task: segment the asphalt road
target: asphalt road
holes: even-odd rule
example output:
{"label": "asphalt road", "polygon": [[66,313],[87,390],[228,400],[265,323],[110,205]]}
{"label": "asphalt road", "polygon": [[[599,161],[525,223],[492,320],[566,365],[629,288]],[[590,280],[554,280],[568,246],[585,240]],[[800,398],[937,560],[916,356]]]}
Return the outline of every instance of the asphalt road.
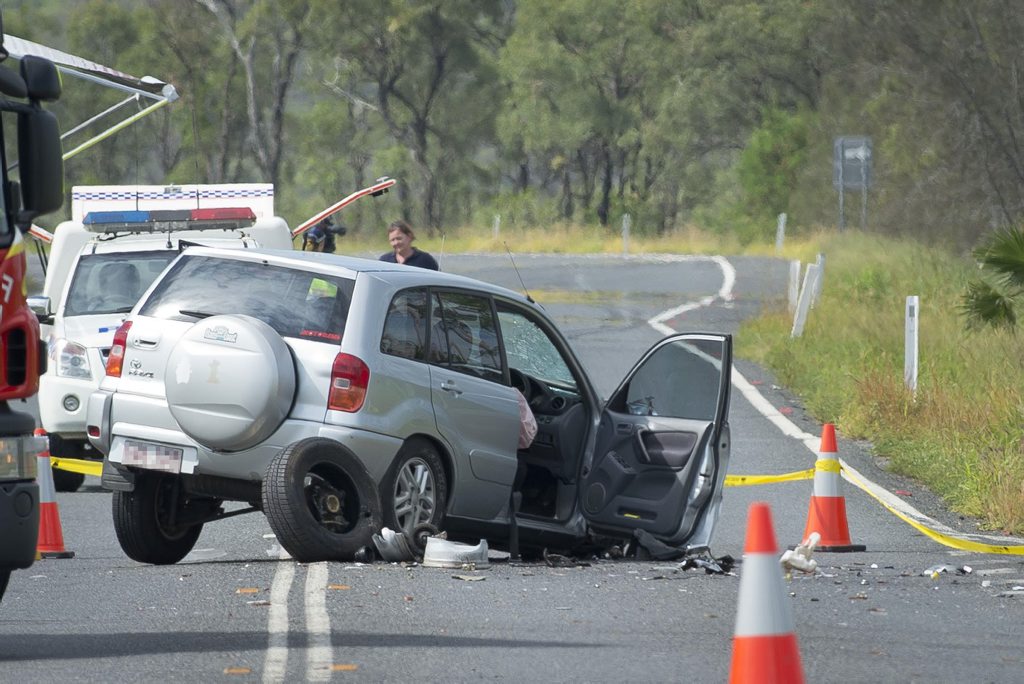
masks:
{"label": "asphalt road", "polygon": [[[57,495],[65,545],[77,555],[71,560],[46,560],[14,575],[0,611],[0,680],[7,681],[372,681],[725,681],[729,674],[739,578],[679,568],[677,563],[589,560],[585,567],[554,568],[541,564],[511,564],[496,555],[491,569],[466,572],[387,564],[301,564],[279,559],[266,521],[259,515],[240,516],[208,526],[187,561],[170,567],[143,566],[124,558],[110,523],[109,497],[92,478],[81,492]],[[922,535],[854,486],[843,483],[851,537],[868,548],[859,554],[816,553],[820,571],[787,582],[806,679],[819,682],[1019,682],[1023,656],[1019,644],[1024,608],[1013,587],[1024,585],[1020,556],[955,552]],[[736,332],[739,323],[763,307],[784,305],[788,264],[768,259],[729,259],[736,279],[723,297],[723,267],[714,261],[517,255],[518,277],[505,256],[445,256],[441,267],[520,289],[520,278],[560,323],[603,393],[610,393],[642,352],[661,336],[647,321],[688,302],[706,302],[664,320],[671,329]],[[730,474],[774,474],[810,468],[816,457],[804,442],[821,431],[791,395],[760,368],[739,359],[736,369],[776,412],[774,423],[737,387],[732,398],[733,457]],[[750,502],[769,501],[779,544],[794,545],[803,534],[812,484],[807,481],[727,489],[712,550],[716,556],[741,557]],[[973,522],[950,514],[927,492],[878,470],[866,447],[839,435],[839,456],[865,476],[895,492],[938,521],[965,532],[976,532]],[[782,433],[777,416],[783,414],[799,438]],[[950,567],[933,577],[922,572],[938,564]]]}

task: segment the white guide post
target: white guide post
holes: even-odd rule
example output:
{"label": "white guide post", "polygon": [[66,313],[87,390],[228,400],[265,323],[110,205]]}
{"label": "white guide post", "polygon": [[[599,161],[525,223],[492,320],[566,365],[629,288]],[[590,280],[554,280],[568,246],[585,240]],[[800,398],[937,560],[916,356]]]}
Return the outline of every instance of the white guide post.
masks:
{"label": "white guide post", "polygon": [[777,226],[775,248],[776,255],[780,255],[782,251],[784,242],[786,221],[787,219],[787,214],[783,212],[778,215],[777,220]]}
{"label": "white guide post", "polygon": [[820,300],[823,283],[825,264],[825,255],[819,252],[816,263],[817,267],[816,279],[814,285],[811,305],[812,309]]}
{"label": "white guide post", "polygon": [[791,335],[794,338],[801,336],[805,325],[816,281],[819,276],[819,267],[815,264],[809,264],[805,272],[804,281],[801,290]]}
{"label": "white guide post", "polygon": [[631,217],[628,213],[623,215],[622,222],[622,235],[623,253],[624,255],[629,253],[629,246],[631,222]]}
{"label": "white guide post", "polygon": [[801,262],[798,260],[792,260],[790,264],[788,290],[788,310],[791,314],[796,312],[798,300],[800,284]]}
{"label": "white guide post", "polygon": [[912,393],[916,394],[919,364],[918,347],[919,317],[919,296],[907,296],[905,312],[905,364],[904,375],[905,385]]}

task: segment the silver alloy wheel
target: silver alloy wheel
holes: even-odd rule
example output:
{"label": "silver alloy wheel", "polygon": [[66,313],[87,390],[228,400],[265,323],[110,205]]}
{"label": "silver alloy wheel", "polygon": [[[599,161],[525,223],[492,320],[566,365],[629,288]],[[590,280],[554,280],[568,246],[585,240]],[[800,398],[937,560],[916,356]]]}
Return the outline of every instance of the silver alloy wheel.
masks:
{"label": "silver alloy wheel", "polygon": [[403,464],[396,478],[393,496],[394,516],[402,531],[412,533],[415,527],[422,523],[431,522],[435,510],[436,486],[434,475],[428,463],[421,458],[413,457]]}

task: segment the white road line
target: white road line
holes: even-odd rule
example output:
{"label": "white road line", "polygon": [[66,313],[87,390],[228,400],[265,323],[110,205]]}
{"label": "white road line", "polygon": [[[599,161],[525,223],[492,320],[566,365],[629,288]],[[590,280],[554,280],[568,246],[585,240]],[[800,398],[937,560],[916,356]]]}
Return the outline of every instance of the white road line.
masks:
{"label": "white road line", "polygon": [[262,682],[269,683],[284,682],[287,670],[289,621],[288,623],[288,599],[295,572],[295,564],[283,549],[282,557],[288,559],[277,564],[277,569],[271,586],[268,625],[268,648],[265,656]]}
{"label": "white road line", "polygon": [[308,565],[305,592],[306,627],[309,640],[307,648],[307,681],[329,681],[332,673],[332,654],[330,618],[326,606],[326,589],[328,577],[328,567],[326,562],[319,562]]}
{"label": "white road line", "polygon": [[[799,441],[816,456],[820,445],[820,437],[805,432],[779,412],[734,366],[732,373],[732,384],[751,404],[755,409],[771,422],[785,435]],[[995,544],[1020,543],[1020,538],[977,534],[966,534],[954,530],[922,513],[902,499],[867,478],[840,458],[841,466],[893,508],[927,526],[946,535],[984,540]],[[723,283],[716,295],[705,297],[694,302],[689,302],[660,313],[648,320],[648,325],[665,335],[677,333],[666,322],[687,311],[708,306],[719,300],[731,301],[733,297],[732,291],[736,277],[735,268],[722,256],[701,257],[714,262],[722,269]]]}

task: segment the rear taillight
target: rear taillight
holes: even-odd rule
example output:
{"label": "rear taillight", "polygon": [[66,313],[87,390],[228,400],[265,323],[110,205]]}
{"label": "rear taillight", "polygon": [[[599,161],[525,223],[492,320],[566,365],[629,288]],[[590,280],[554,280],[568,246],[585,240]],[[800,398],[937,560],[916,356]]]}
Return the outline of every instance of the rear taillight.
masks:
{"label": "rear taillight", "polygon": [[364,402],[370,374],[369,369],[365,363],[357,357],[346,353],[339,353],[336,357],[333,364],[328,402],[328,409],[349,412],[355,412],[360,409]]}
{"label": "rear taillight", "polygon": [[128,333],[131,326],[131,320],[125,320],[115,333],[112,346],[109,352],[106,367],[106,375],[110,377],[121,377],[123,363],[127,341]]}

